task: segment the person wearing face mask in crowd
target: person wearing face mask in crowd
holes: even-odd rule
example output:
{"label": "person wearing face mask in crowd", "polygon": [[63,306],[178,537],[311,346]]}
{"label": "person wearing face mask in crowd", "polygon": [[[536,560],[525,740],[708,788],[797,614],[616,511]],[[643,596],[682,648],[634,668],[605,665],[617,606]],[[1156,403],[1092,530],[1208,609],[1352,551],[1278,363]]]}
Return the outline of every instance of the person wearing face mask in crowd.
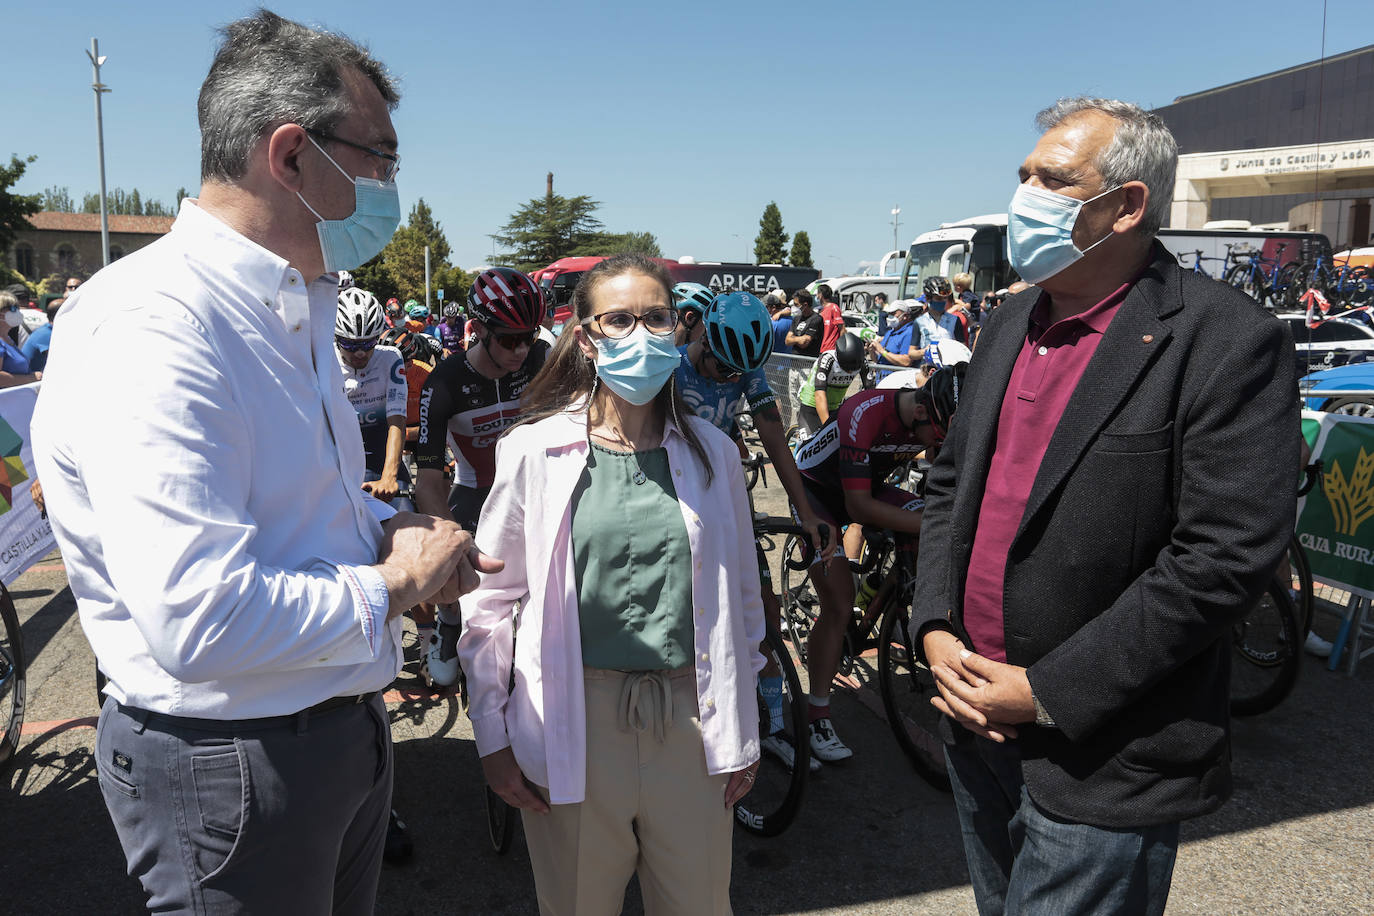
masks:
{"label": "person wearing face mask in crowd", "polygon": [[630,876],[638,873],[648,913],[729,914],[733,804],[752,787],[759,755],[758,712],[754,685],[764,624],[748,500],[737,452],[729,437],[687,410],[673,381],[681,360],[672,336],[677,321],[668,274],[657,262],[638,255],[620,255],[598,263],[583,277],[574,295],[572,317],[545,369],[527,392],[525,419],[499,443],[496,479],[478,531],[478,542],[513,559],[463,602],[464,631],[458,648],[468,677],[469,712],[485,778],[495,793],[521,810],[541,913],[619,913]]}
{"label": "person wearing face mask in crowd", "polygon": [[[415,451],[417,468],[416,501],[420,511],[442,518],[451,518],[468,531],[474,531],[495,474],[495,444],[504,430],[518,421],[524,391],[543,366],[550,347],[537,336],[546,309],[543,291],[530,277],[512,268],[490,268],[475,277],[468,298],[468,313],[474,326],[474,341],[462,352],[449,356],[429,375],[420,394],[421,421]],[[439,607],[438,621],[422,660],[423,675],[432,684],[452,686],[461,674],[455,647],[459,633],[459,607],[455,605]],[[445,477],[446,450],[451,450],[458,465],[451,489]]]}
{"label": "person wearing face mask in crowd", "polygon": [[764,300],[769,312],[773,334],[773,351],[780,353],[788,352],[786,337],[791,328],[793,315],[787,294],[781,290],[773,290]]}
{"label": "person wearing face mask in crowd", "polygon": [[969,344],[969,320],[967,312],[952,305],[953,296],[951,284],[943,277],[935,276],[926,279],[923,287],[926,309],[914,319],[921,338],[917,345],[917,350],[944,339],[953,339],[965,345]]}
{"label": "person wearing face mask in crowd", "polygon": [[1231,793],[1228,682],[1231,629],[1263,592],[1293,533],[1299,418],[1289,330],[1244,294],[1183,269],[1155,237],[1174,194],[1177,143],[1159,117],[1125,101],[1074,97],[1039,113],[1043,135],[1024,161],[1008,213],[1009,259],[1030,289],[1012,296],[987,319],[951,432],[928,475],[911,634],[939,684],[936,704],[945,714],[947,764],[979,912],[1159,913],[1165,910],[1182,820],[1215,811]]}
{"label": "person wearing face mask in crowd", "polygon": [[897,369],[910,368],[919,358],[920,349],[919,340],[912,339],[916,329],[911,317],[918,307],[916,300],[901,299],[883,306],[883,312],[886,317],[887,329],[881,337],[867,341],[865,345],[870,358],[881,367],[877,371],[876,380],[881,380]]}
{"label": "person wearing face mask in crowd", "polygon": [[[0,388],[17,386],[41,380],[42,375],[41,371],[32,371],[29,358],[25,356],[19,346],[13,343],[10,335],[0,336]],[[0,315],[3,315],[6,328],[11,331],[19,327],[22,320],[21,312],[18,300],[9,292],[0,292]]]}
{"label": "person wearing face mask in crowd", "polygon": [[384,66],[353,41],[261,11],[227,25],[200,93],[201,194],[184,200],[170,234],[100,270],[67,303],[32,421],[33,454],[83,627],[108,682],[95,737],[98,782],[131,874],[141,882],[150,912],[371,912],[375,901],[392,791],[393,755],[383,691],[401,670],[401,613],[422,600],[452,601],[475,582],[474,568],[499,569],[499,562],[474,553],[471,535],[450,522],[392,510],[363,491],[364,453],[333,349],[340,269],[354,269],[380,252],[399,224],[397,137],[389,114],[399,98]]}

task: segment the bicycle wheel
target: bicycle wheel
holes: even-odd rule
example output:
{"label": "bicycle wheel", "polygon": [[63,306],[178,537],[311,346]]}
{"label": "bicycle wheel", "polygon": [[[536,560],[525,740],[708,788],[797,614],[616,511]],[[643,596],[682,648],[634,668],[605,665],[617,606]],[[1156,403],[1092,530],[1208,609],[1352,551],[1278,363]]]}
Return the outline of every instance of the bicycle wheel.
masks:
{"label": "bicycle wheel", "polygon": [[21,734],[25,708],[26,671],[21,627],[11,598],[7,590],[0,586],[0,768],[8,763],[17,750]]}
{"label": "bicycle wheel", "polygon": [[1297,616],[1285,582],[1276,576],[1256,605],[1232,627],[1232,666],[1230,690],[1230,712],[1236,716],[1256,715],[1274,708],[1286,697],[1296,683],[1301,663],[1301,644]]}
{"label": "bicycle wheel", "polygon": [[[793,661],[781,636],[770,628],[765,637],[765,653],[777,662],[782,675],[783,703],[783,726],[778,735],[786,747],[781,752],[792,757],[790,762],[765,749],[761,756],[755,782],[749,793],[736,804],[734,811],[737,824],[750,833],[767,837],[777,836],[792,823],[800,807],[809,771],[808,714],[806,699]],[[766,737],[771,732],[771,719],[764,697],[758,692],[758,703],[760,735]]]}
{"label": "bicycle wheel", "polygon": [[1291,590],[1297,593],[1295,608],[1301,628],[1300,634],[1304,639],[1312,627],[1314,607],[1314,583],[1308,558],[1304,549],[1295,535],[1290,541],[1287,555],[1290,568]]}
{"label": "bicycle wheel", "polygon": [[878,653],[878,669],[880,688],[889,727],[921,778],[941,791],[950,791],[950,783],[945,763],[943,743],[937,731],[941,713],[929,702],[937,693],[933,677],[912,649],[907,610],[900,600],[894,600],[884,613],[879,632]]}
{"label": "bicycle wheel", "polygon": [[1277,271],[1273,287],[1273,297],[1276,304],[1282,308],[1289,309],[1296,307],[1299,298],[1306,289],[1302,281],[1310,270],[1307,265],[1294,261],[1290,261]]}
{"label": "bicycle wheel", "polygon": [[513,840],[516,817],[516,810],[502,799],[489,786],[485,788],[485,803],[490,841],[496,853],[500,855],[507,853]]}
{"label": "bicycle wheel", "polygon": [[807,662],[806,646],[810,633],[819,616],[820,600],[807,572],[808,566],[805,559],[809,552],[801,534],[789,534],[784,542],[781,575],[782,592],[779,597],[782,607],[782,626],[796,656],[804,667]]}
{"label": "bicycle wheel", "polygon": [[1227,284],[1243,292],[1262,304],[1267,294],[1262,273],[1248,264],[1238,264],[1230,269],[1225,278]]}

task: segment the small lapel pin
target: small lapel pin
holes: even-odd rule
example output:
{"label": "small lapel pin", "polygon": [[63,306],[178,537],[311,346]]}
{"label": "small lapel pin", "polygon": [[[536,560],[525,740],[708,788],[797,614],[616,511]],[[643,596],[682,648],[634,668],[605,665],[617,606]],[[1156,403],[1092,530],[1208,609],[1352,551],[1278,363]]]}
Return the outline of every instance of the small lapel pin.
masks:
{"label": "small lapel pin", "polygon": [[1147,343],[1151,343],[1155,337],[1151,334],[1147,334],[1142,337],[1143,342]]}

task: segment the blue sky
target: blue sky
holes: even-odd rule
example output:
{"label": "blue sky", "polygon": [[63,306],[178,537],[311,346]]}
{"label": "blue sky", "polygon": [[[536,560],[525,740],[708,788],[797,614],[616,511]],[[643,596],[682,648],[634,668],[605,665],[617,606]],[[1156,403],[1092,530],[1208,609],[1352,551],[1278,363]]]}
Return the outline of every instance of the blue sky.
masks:
{"label": "blue sky", "polygon": [[[1321,0],[1234,3],[1156,2],[927,3],[713,2],[685,3],[278,3],[269,7],[288,17],[329,26],[365,42],[401,79],[403,101],[394,116],[405,161],[399,179],[405,209],[421,196],[432,206],[462,267],[486,262],[493,250],[489,236],[526,199],[542,195],[547,170],[562,195],[587,194],[603,203],[599,215],[612,231],[652,231],[667,256],[736,261],[750,256],[763,206],[775,199],[788,232],[808,230],[817,266],[830,275],[879,257],[892,246],[891,207],[901,205],[901,244],[942,221],[1003,210],[1014,188],[1016,167],[1035,141],[1033,114],[1060,95],[1112,95],[1155,108],[1183,95],[1316,59],[1323,53]],[[65,184],[76,198],[99,187],[90,66],[85,54],[94,35],[104,55],[107,184],[172,202],[178,187],[199,187],[195,99],[216,44],[215,26],[252,11],[253,5],[145,1],[131,5],[87,2],[25,3],[6,13],[8,81],[0,155],[38,155],[18,189],[27,193]],[[1326,55],[1374,43],[1368,0],[1328,0]]]}

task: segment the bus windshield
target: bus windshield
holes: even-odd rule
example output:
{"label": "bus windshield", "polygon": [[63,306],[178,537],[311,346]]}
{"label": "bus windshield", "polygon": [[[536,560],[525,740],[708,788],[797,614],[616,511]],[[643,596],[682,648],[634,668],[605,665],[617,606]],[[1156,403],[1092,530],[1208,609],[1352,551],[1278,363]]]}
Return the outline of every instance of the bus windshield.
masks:
{"label": "bus windshield", "polygon": [[915,298],[921,294],[924,281],[933,276],[948,277],[965,270],[970,246],[970,242],[955,239],[927,242],[912,245],[904,267],[899,298]]}

